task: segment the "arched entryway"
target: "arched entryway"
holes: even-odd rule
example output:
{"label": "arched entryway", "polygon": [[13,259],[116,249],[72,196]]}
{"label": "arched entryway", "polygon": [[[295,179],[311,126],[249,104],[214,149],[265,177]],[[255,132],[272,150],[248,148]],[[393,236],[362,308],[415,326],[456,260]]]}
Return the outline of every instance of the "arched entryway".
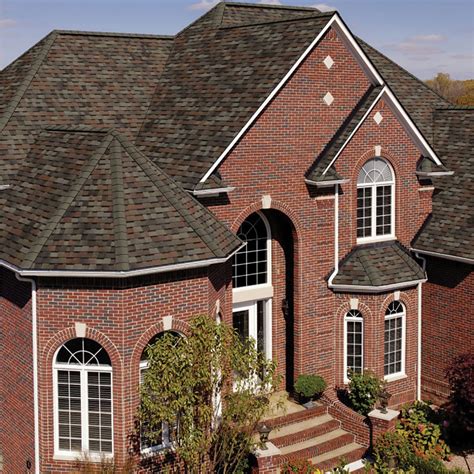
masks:
{"label": "arched entryway", "polygon": [[236,254],[233,263],[233,325],[242,337],[251,337],[255,339],[258,349],[277,362],[278,372],[284,379],[281,388],[292,392],[294,380],[295,334],[295,271],[296,232],[292,221],[283,213],[274,209],[257,211],[248,216],[241,224],[236,234],[248,244]]}

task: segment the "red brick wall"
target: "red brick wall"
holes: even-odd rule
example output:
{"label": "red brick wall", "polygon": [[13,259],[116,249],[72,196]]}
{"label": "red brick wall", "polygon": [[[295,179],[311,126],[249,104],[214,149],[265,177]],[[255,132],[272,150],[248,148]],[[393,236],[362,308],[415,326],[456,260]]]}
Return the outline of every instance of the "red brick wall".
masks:
{"label": "red brick wall", "polygon": [[130,445],[128,438],[132,433],[138,400],[139,362],[142,351],[153,336],[163,330],[163,317],[172,316],[172,329],[186,335],[190,318],[200,314],[213,314],[218,294],[224,295],[221,286],[225,284],[225,276],[230,273],[212,268],[209,277],[207,269],[136,279],[108,281],[104,280],[40,280],[38,294],[40,371],[41,443],[42,469],[57,472],[71,472],[72,462],[53,460],[53,410],[52,365],[56,350],[67,340],[76,337],[75,322],[87,324],[86,336],[102,344],[111,358],[113,370],[114,451],[116,460],[121,463],[126,457]]}
{"label": "red brick wall", "polygon": [[18,281],[13,273],[0,267],[0,421],[0,455],[3,455],[4,473],[26,472],[27,459],[34,461],[34,424],[33,401],[32,339],[31,284]]}
{"label": "red brick wall", "polygon": [[427,261],[427,270],[429,282],[423,286],[422,359],[422,376],[423,398],[439,403],[444,402],[449,392],[448,384],[445,378],[445,369],[457,355],[469,352],[474,352],[474,327],[469,309],[474,296],[474,278],[471,265],[429,257]]}

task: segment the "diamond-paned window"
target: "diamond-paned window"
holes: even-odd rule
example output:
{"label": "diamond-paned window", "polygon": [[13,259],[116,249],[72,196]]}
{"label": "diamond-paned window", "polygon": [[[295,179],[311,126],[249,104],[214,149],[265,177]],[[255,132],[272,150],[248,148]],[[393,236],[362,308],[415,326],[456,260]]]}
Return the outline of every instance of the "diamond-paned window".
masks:
{"label": "diamond-paned window", "polygon": [[382,158],[375,158],[366,162],[359,174],[357,184],[357,239],[375,239],[388,236],[393,236],[394,232],[394,208],[393,204],[394,186],[395,183],[392,169],[388,163]]}

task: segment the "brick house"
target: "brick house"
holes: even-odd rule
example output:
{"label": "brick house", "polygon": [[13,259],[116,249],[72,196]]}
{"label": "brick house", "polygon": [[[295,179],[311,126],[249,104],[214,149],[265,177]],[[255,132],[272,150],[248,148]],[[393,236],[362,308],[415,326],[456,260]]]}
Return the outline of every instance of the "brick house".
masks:
{"label": "brick house", "polygon": [[[283,380],[281,389],[291,392],[297,374],[318,373],[329,382],[324,407],[297,415],[283,426],[326,415],[325,458],[328,467],[340,453],[357,461],[370,442],[365,422],[338,401],[334,390],[347,383],[347,370],[369,368],[388,381],[392,408],[424,396],[441,401],[448,394],[443,369],[456,354],[473,350],[473,326],[466,311],[473,294],[472,182],[474,110],[456,108],[362,40],[353,35],[337,12],[322,13],[315,9],[222,2],[174,37],[55,30],[0,73],[0,449],[4,472],[69,472],[81,451],[113,456],[120,464],[126,457],[138,401],[138,387],[145,346],[164,330],[186,335],[188,319],[199,314],[220,317],[246,336],[254,337],[261,350],[276,361]],[[300,457],[314,458],[310,441],[323,433],[313,430],[311,436],[276,442],[281,454],[297,452]],[[278,462],[272,461],[259,472],[276,472]],[[159,449],[170,446],[165,432]],[[291,450],[302,438],[307,444]]]}

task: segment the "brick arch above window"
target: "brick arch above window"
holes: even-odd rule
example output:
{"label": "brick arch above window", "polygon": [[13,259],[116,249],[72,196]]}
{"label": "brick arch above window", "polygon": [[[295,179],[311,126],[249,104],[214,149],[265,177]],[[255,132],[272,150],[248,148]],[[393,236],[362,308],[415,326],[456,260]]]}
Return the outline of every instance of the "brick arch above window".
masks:
{"label": "brick arch above window", "polygon": [[[397,180],[401,172],[399,164],[399,158],[392,154],[389,150],[382,148],[380,155],[375,154],[374,146],[361,155],[355,163],[352,170],[351,183],[357,183],[357,179],[360,172],[365,163],[372,159],[377,158],[382,158],[393,168],[395,184],[397,184]],[[416,163],[414,163],[414,172],[416,168]]]}
{"label": "brick arch above window", "polygon": [[[337,308],[336,313],[336,321],[343,323],[346,315],[350,310],[351,312],[350,302],[344,302]],[[373,313],[367,305],[360,301],[359,300],[357,310],[361,313],[364,320],[368,320],[373,317]]]}
{"label": "brick arch above window", "polygon": [[[411,314],[413,311],[417,311],[417,303],[415,295],[410,295],[405,292],[400,292],[400,296],[398,300],[405,306],[406,312]],[[384,316],[388,306],[394,301],[396,301],[393,293],[386,296],[380,305],[378,313]]]}

